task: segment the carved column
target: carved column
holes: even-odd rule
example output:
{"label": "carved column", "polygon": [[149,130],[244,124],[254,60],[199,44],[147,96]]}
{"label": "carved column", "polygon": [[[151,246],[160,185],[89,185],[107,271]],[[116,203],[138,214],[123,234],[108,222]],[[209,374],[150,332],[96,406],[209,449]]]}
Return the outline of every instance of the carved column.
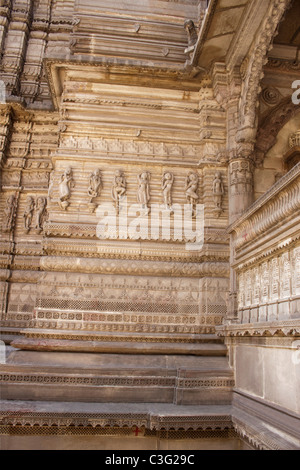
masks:
{"label": "carved column", "polygon": [[251,157],[244,157],[239,156],[238,158],[233,158],[229,163],[229,201],[230,223],[232,223],[253,203],[254,193],[254,164]]}

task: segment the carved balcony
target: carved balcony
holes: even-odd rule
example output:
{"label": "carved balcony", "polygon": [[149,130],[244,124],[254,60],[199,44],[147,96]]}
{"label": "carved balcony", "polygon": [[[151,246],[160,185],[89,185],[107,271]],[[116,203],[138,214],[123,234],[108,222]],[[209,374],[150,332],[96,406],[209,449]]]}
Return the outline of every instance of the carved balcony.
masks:
{"label": "carved balcony", "polygon": [[247,328],[248,333],[255,334],[269,333],[274,334],[278,331],[288,334],[299,332],[300,324],[300,162],[265,194],[252,205],[230,228],[234,246],[234,258],[233,265],[237,278],[238,318],[237,324],[231,326],[231,330],[241,330],[241,324]]}

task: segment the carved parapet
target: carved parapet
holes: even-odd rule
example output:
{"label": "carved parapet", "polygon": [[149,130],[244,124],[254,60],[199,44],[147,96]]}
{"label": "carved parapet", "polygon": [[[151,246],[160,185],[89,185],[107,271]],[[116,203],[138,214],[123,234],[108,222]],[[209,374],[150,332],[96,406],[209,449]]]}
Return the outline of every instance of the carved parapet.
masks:
{"label": "carved parapet", "polygon": [[282,178],[268,191],[251,206],[247,212],[235,223],[231,227],[236,233],[236,239],[235,246],[236,250],[240,250],[245,245],[255,240],[258,236],[262,236],[266,231],[276,227],[278,223],[281,223],[292,215],[295,219],[296,212],[300,210],[300,164],[297,164],[291,171]]}
{"label": "carved parapet", "polygon": [[280,180],[263,196],[254,203],[229,229],[234,236],[234,254],[233,266],[237,275],[238,295],[238,315],[240,323],[256,323],[274,321],[282,321],[300,318],[300,187],[300,162],[291,171]]}

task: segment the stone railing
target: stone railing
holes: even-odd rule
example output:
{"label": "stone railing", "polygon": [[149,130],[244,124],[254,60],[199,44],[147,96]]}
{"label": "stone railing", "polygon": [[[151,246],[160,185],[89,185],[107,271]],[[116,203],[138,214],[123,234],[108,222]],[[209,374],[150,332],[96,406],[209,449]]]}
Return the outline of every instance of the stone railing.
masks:
{"label": "stone railing", "polygon": [[238,323],[242,324],[274,322],[288,322],[300,319],[300,164],[298,164],[280,180],[263,196],[252,205],[230,228],[234,249],[234,258],[233,267],[237,276]]}

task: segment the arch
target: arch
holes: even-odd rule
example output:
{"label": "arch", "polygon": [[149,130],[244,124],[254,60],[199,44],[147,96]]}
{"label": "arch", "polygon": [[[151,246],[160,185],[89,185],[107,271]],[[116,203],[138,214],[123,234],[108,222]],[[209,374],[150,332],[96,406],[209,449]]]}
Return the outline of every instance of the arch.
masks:
{"label": "arch", "polygon": [[269,150],[276,144],[277,136],[280,131],[288,122],[291,119],[300,112],[300,106],[294,105],[290,97],[288,97],[283,99],[280,103],[267,114],[264,118],[258,129],[255,147],[256,158],[258,163],[262,164],[265,157]]}

